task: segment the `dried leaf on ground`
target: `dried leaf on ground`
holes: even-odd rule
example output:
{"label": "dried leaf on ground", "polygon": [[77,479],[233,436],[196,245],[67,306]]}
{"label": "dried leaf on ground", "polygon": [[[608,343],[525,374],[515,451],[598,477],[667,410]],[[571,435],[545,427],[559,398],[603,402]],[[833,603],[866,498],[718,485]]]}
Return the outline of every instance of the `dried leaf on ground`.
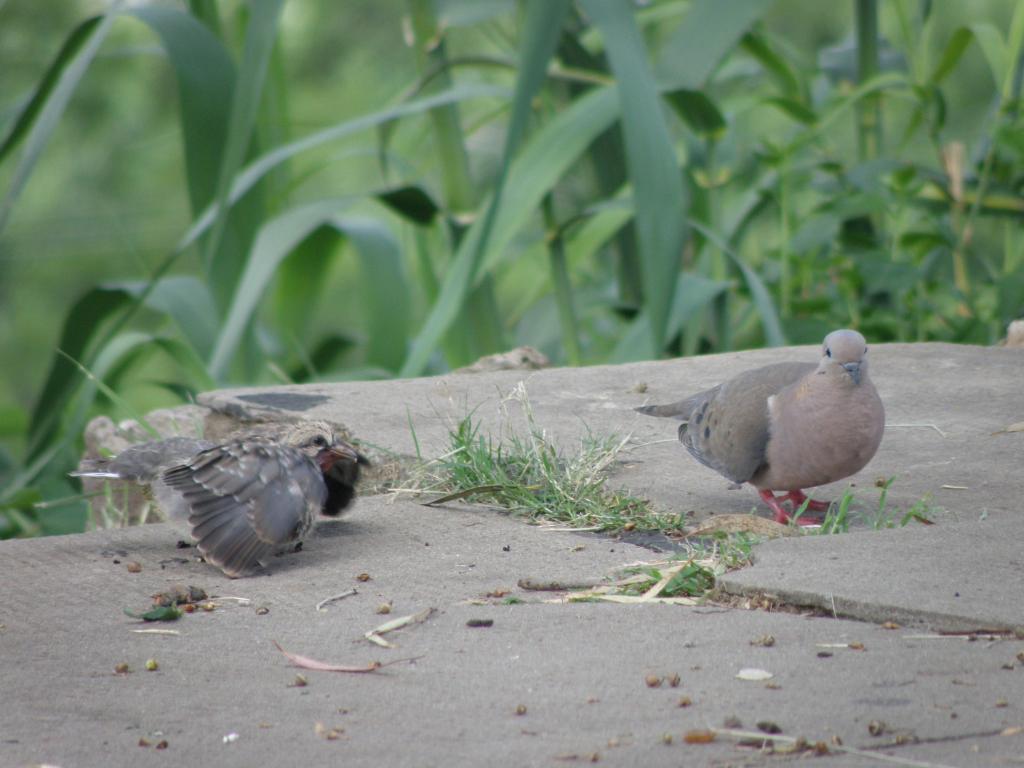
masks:
{"label": "dried leaf on ground", "polygon": [[420,623],[424,621],[434,612],[435,608],[429,607],[415,614],[399,617],[389,621],[365,633],[364,637],[368,640],[382,647],[393,648],[393,644],[384,639],[381,635],[410,625]]}
{"label": "dried leaf on ground", "polygon": [[773,673],[771,673],[765,670],[756,668],[743,668],[734,676],[738,679],[749,681],[763,681],[768,680],[774,677]]}
{"label": "dried leaf on ground", "polygon": [[1011,424],[1006,427],[1002,429],[992,433],[992,435],[996,435],[1006,433],[1020,432],[1024,432],[1024,421]]}
{"label": "dried leaf on ground", "polygon": [[364,673],[375,672],[384,665],[379,662],[375,661],[363,666],[340,665],[321,661],[286,651],[277,641],[272,641],[275,647],[297,667],[316,671],[358,673]]}

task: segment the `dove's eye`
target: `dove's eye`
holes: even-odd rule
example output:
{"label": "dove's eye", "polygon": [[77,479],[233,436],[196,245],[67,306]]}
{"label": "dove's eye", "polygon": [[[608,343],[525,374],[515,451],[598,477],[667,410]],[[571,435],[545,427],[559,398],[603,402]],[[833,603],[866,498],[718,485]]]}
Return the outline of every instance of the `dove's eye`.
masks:
{"label": "dove's eye", "polygon": [[826,347],[825,353],[826,357],[827,357],[831,358],[832,354],[830,349]]}
{"label": "dove's eye", "polygon": [[327,439],[322,435],[316,435],[312,440],[312,444],[318,447],[327,447],[328,443]]}

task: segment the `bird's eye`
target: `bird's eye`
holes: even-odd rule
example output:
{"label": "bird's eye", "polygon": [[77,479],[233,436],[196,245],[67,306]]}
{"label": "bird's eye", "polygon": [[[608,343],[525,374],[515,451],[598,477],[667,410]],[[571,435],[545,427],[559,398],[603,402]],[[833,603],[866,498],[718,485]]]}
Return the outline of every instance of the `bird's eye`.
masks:
{"label": "bird's eye", "polygon": [[326,447],[328,444],[327,439],[322,435],[318,435],[313,438],[312,442],[314,446],[321,447]]}
{"label": "bird's eye", "polygon": [[827,357],[831,358],[832,354],[830,349],[826,347],[825,353],[826,357]]}

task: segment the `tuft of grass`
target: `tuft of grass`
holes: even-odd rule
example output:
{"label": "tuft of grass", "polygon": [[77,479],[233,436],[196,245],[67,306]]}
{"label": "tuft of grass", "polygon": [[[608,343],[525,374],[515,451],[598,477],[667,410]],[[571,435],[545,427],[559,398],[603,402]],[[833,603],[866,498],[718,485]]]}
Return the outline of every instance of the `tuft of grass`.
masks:
{"label": "tuft of grass", "polygon": [[[840,499],[831,505],[824,517],[821,526],[807,532],[816,535],[825,535],[849,532],[851,515],[858,515],[871,529],[878,530],[903,527],[912,521],[931,524],[936,509],[931,503],[931,498],[928,494],[905,510],[888,503],[888,492],[896,477],[891,477],[879,484],[879,498],[876,508],[871,511],[864,511],[853,508],[857,497],[852,488],[848,488]],[[794,522],[806,509],[806,501],[794,514]]]}
{"label": "tuft of grass", "polygon": [[711,535],[687,540],[685,557],[699,561],[713,563],[713,571],[716,576],[726,572],[747,566],[753,562],[753,548],[764,541],[765,537],[745,532],[727,533],[719,530]]}
{"label": "tuft of grass", "polygon": [[508,398],[521,404],[525,422],[523,434],[503,428],[497,437],[483,434],[470,412],[449,430],[449,450],[428,468],[426,476],[418,483],[419,490],[446,494],[438,501],[468,498],[502,507],[537,524],[543,522],[600,531],[639,530],[677,531],[683,528],[682,516],[657,514],[646,499],[606,487],[607,471],[629,438],[585,434],[575,452],[565,452],[559,449],[536,422],[524,387],[521,383]]}
{"label": "tuft of grass", "polygon": [[[677,557],[668,561],[667,565],[678,565],[680,561],[685,561],[681,568],[673,575],[658,593],[658,597],[698,597],[707,594],[715,585],[715,575],[713,563],[707,560],[698,561],[693,558]],[[620,590],[620,594],[643,594],[663,580],[663,574],[659,566],[663,566],[667,563],[646,564],[625,569],[625,574],[642,574],[647,578],[642,581],[631,581]]]}

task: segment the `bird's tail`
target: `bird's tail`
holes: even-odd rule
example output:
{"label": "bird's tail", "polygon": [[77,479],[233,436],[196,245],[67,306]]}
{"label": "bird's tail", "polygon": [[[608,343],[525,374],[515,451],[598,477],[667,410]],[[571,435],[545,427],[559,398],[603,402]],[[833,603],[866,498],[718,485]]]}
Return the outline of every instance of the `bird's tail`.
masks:
{"label": "bird's tail", "polygon": [[683,421],[688,421],[692,412],[694,404],[692,397],[687,399],[668,404],[656,405],[647,405],[635,408],[634,410],[645,415],[659,417],[673,418]]}
{"label": "bird's tail", "polygon": [[77,469],[68,473],[72,477],[111,479],[122,479],[121,474],[109,466],[109,460],[105,459],[83,459],[80,463]]}

